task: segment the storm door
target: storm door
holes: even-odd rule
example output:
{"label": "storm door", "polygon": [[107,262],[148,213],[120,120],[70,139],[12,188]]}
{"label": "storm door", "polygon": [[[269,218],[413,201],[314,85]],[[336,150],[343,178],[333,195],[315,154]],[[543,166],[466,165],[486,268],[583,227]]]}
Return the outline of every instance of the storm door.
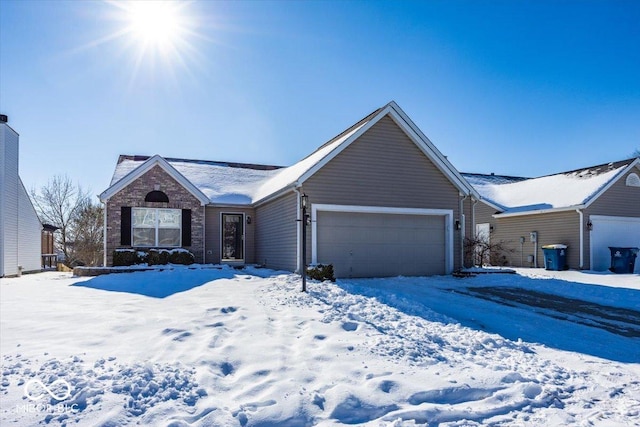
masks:
{"label": "storm door", "polygon": [[222,261],[244,261],[244,218],[243,214],[228,214],[222,213]]}

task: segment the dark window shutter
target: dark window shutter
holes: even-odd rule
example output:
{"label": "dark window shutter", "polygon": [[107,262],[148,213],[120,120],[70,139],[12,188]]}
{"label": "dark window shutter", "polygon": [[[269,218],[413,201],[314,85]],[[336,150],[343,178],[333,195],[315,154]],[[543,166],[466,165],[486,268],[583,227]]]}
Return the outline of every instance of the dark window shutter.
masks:
{"label": "dark window shutter", "polygon": [[131,246],[131,207],[126,207],[122,206],[121,209],[121,240],[120,244],[122,245]]}
{"label": "dark window shutter", "polygon": [[191,246],[191,209],[182,209],[182,246]]}

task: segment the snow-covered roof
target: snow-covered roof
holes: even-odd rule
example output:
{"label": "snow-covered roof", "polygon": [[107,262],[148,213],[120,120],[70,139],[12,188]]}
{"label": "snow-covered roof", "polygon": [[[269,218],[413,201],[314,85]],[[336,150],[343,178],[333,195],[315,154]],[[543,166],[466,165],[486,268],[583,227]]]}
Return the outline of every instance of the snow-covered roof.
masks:
{"label": "snow-covered roof", "polygon": [[462,175],[469,181],[480,194],[482,199],[500,208],[504,214],[533,212],[542,210],[567,208],[586,205],[597,197],[601,191],[611,183],[633,164],[638,164],[640,159],[629,159],[621,161],[614,162],[566,172],[535,178],[512,177],[463,173]]}
{"label": "snow-covered roof", "polygon": [[[282,169],[277,166],[259,165],[209,161],[169,158],[165,158],[166,161],[206,196],[211,204],[250,204],[254,199],[254,193],[259,186]],[[111,181],[112,186],[142,165],[150,157],[144,156],[133,156],[121,155]]]}
{"label": "snow-covered roof", "polygon": [[201,198],[207,198],[210,204],[234,204],[245,205],[259,202],[290,188],[300,185],[383,117],[389,114],[416,144],[464,194],[474,193],[473,189],[462,177],[448,161],[419,130],[393,101],[385,106],[376,110],[324,144],[311,154],[293,165],[285,168],[273,166],[182,159],[124,155],[120,157],[109,188],[101,196],[102,201],[108,199],[113,193],[126,185],[154,162],[162,166],[176,178],[193,187],[192,192]]}
{"label": "snow-covered roof", "polygon": [[[328,155],[367,124],[380,108],[340,134],[328,141],[307,157],[289,167],[210,161],[168,158],[164,160],[209,198],[210,204],[231,204],[246,205],[259,201],[296,183],[302,176],[319,163]],[[138,156],[120,155],[110,186],[112,186],[124,179],[150,159],[150,156]]]}

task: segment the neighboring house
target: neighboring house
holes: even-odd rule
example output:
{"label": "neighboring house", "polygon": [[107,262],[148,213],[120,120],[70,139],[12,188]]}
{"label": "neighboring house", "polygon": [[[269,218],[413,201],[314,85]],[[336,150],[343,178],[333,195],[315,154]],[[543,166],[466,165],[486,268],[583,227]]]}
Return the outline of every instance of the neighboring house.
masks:
{"label": "neighboring house", "polygon": [[301,263],[301,195],[306,194],[309,200],[310,224],[308,228],[307,263],[332,263],[338,277],[359,277],[445,274],[462,267],[464,228],[464,203],[471,207],[471,200],[480,196],[396,104],[392,102],[372,113],[323,145],[307,157],[287,168],[271,166],[136,156],[120,156],[109,188],[99,196],[105,206],[105,265],[112,265],[114,250],[125,248],[186,248],[194,254],[197,262],[238,264],[255,263],[276,269],[299,271]]}
{"label": "neighboring house", "polygon": [[[567,260],[569,268],[602,271],[609,269],[611,261],[609,246],[624,247],[640,247],[640,157],[624,160],[532,179],[524,178],[474,174],[462,174],[481,195],[481,200],[473,204],[467,212],[475,226],[476,235],[487,236],[493,242],[502,242],[509,251],[505,252],[505,265],[544,267],[542,246],[559,243],[568,245]],[[636,272],[640,271],[640,262],[636,262]]]}
{"label": "neighboring house", "polygon": [[36,212],[18,174],[19,154],[19,135],[7,123],[7,116],[0,114],[0,277],[14,276],[23,272],[40,271],[41,267],[41,233],[42,227]]}
{"label": "neighboring house", "polygon": [[42,268],[47,269],[55,268],[57,264],[57,256],[55,248],[55,232],[60,228],[49,224],[42,224],[41,242],[41,246]]}

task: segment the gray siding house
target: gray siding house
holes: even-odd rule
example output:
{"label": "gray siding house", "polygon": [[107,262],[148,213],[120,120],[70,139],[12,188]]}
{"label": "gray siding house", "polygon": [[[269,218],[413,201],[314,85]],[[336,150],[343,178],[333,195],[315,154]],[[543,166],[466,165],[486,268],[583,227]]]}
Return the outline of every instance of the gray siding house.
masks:
{"label": "gray siding house", "polygon": [[113,251],[124,248],[185,248],[194,253],[197,262],[238,264],[255,263],[276,269],[300,271],[302,245],[301,197],[304,193],[309,199],[310,222],[308,226],[307,263],[332,263],[338,277],[362,277],[447,274],[463,266],[462,241],[464,237],[464,206],[480,196],[397,105],[392,102],[375,111],[324,144],[304,159],[287,168],[274,166],[123,155],[119,157],[110,187],[99,196],[106,207],[105,265],[111,265]]}
{"label": "gray siding house", "polygon": [[[526,178],[473,174],[462,174],[482,196],[468,210],[476,227],[468,232],[483,233],[493,242],[501,242],[507,250],[504,254],[504,264],[513,266],[544,267],[544,262],[542,246],[550,244],[564,244],[568,246],[567,261],[569,268],[605,271],[610,266],[611,258],[609,246],[624,247],[640,247],[640,157],[624,160],[537,178]],[[640,271],[640,262],[636,262],[636,273]]]}
{"label": "gray siding house", "polygon": [[24,272],[41,271],[41,236],[42,226],[25,188],[18,174],[19,166],[19,135],[7,123],[7,117],[1,114],[0,119],[0,277],[14,276]]}
{"label": "gray siding house", "polygon": [[447,274],[471,264],[464,247],[465,237],[478,236],[503,244],[505,251],[498,263],[511,266],[544,267],[542,245],[560,243],[569,245],[568,262],[570,268],[606,270],[610,262],[608,246],[640,246],[640,159],[633,159],[537,178],[529,178],[459,173],[401,109],[394,101],[376,110],[319,147],[316,151],[289,167],[126,155],[119,156],[110,187],[99,196],[105,205],[105,265],[112,265],[114,250],[137,248],[185,248],[192,252],[199,263],[260,264],[275,269],[299,271],[302,263],[302,236],[301,195],[308,196],[310,218],[306,251],[308,264],[332,263],[338,277],[373,277]]}

